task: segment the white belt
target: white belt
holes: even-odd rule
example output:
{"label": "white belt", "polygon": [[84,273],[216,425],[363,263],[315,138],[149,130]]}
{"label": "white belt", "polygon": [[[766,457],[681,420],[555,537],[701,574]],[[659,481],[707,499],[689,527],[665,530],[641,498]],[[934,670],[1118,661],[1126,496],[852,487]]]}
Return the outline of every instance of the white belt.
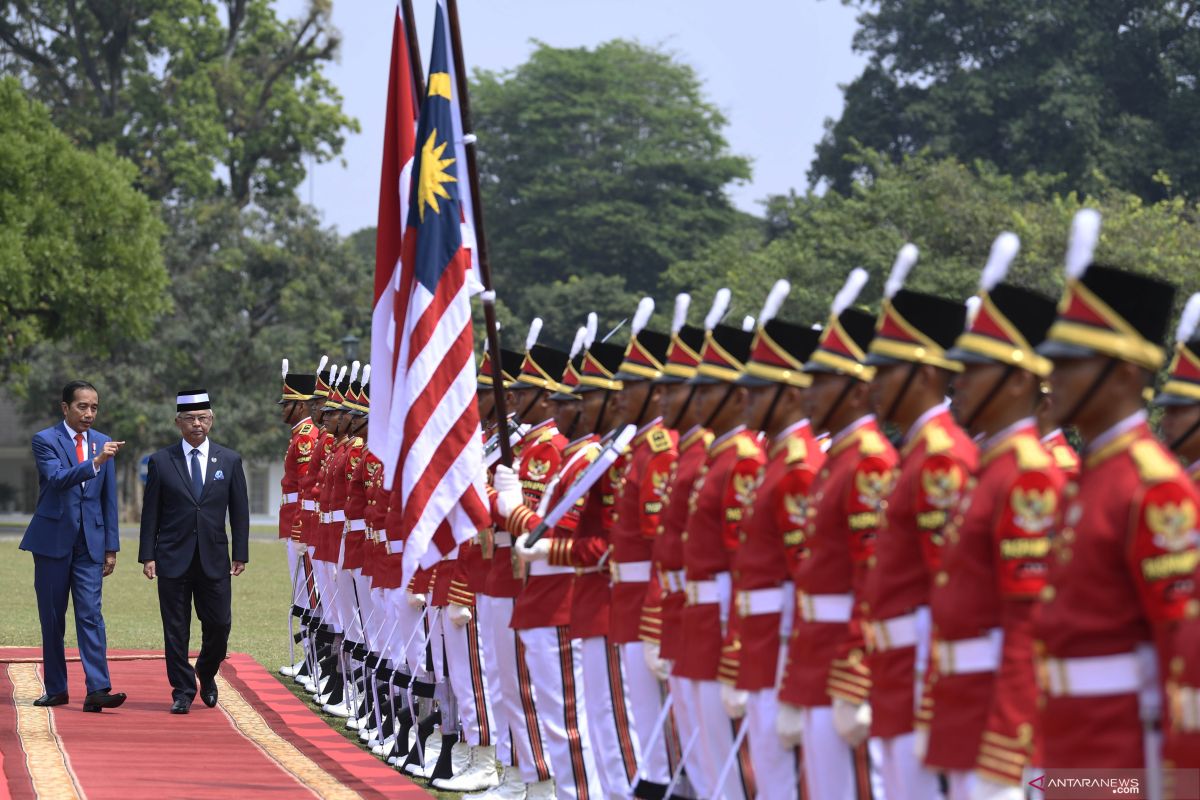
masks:
{"label": "white belt", "polygon": [[988,635],[966,639],[935,642],[938,673],[948,675],[993,672],[999,669],[1002,641],[1000,629],[993,629]]}
{"label": "white belt", "polygon": [[800,618],[805,622],[818,623],[848,623],[852,617],[853,595],[849,593],[841,594],[808,594],[798,591],[796,595]]}
{"label": "white belt", "polygon": [[366,531],[366,524],[364,519],[356,519],[354,520],[350,520],[346,529],[349,532]]}
{"label": "white belt", "polygon": [[511,533],[506,531],[495,531],[493,539],[493,543],[494,547],[512,547],[513,539]]}
{"label": "white belt", "polygon": [[918,643],[917,614],[911,613],[885,620],[869,622],[867,626],[872,649],[877,652],[913,646]]}
{"label": "white belt", "polygon": [[613,583],[644,583],[650,580],[652,569],[652,561],[626,562],[613,562],[609,564]]}
{"label": "white belt", "polygon": [[300,501],[302,510],[312,511],[316,509],[316,502],[313,500],[305,499]]}
{"label": "white belt", "polygon": [[605,568],[600,566],[592,566],[588,567],[581,567],[574,570],[576,575],[594,574],[603,572]]}
{"label": "white belt", "polygon": [[771,587],[761,589],[740,591],[736,593],[735,606],[740,617],[747,617],[759,615],[781,613],[783,608],[784,594],[782,587]]}
{"label": "white belt", "polygon": [[674,570],[670,571],[662,571],[660,574],[660,581],[666,589],[668,593],[677,593],[686,591],[686,579],[684,570]]}
{"label": "white belt", "polygon": [[319,519],[321,524],[327,524],[331,523],[331,516],[329,512],[319,512]]}
{"label": "white belt", "polygon": [[281,500],[281,505],[285,505],[297,502],[299,496],[299,492],[293,492],[289,493],[283,493]]}
{"label": "white belt", "polygon": [[1174,716],[1174,722],[1180,730],[1187,732],[1195,732],[1200,731],[1200,692],[1196,687],[1186,686],[1179,686],[1174,692],[1171,706]]}
{"label": "white belt", "polygon": [[1132,652],[1105,656],[1085,657],[1061,659],[1048,657],[1043,664],[1046,691],[1052,696],[1097,696],[1139,693],[1143,686],[1143,678],[1138,655]]}
{"label": "white belt", "polygon": [[686,582],[687,605],[698,605],[715,604],[719,602],[719,589],[717,580],[707,580],[703,581],[690,581]]}
{"label": "white belt", "polygon": [[329,522],[334,523],[339,522],[343,522],[346,520],[345,513],[344,509],[340,509],[332,512],[330,517]]}
{"label": "white belt", "polygon": [[534,576],[573,575],[577,572],[575,567],[550,565],[547,561],[532,561],[529,566],[529,575]]}

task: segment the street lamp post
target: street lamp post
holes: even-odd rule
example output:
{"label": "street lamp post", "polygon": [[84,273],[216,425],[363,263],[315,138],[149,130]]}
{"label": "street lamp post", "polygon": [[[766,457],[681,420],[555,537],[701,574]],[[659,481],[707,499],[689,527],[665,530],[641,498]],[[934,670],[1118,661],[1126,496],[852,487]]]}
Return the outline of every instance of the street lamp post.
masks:
{"label": "street lamp post", "polygon": [[349,333],[341,339],[341,343],[347,362],[354,360],[357,356],[360,339],[352,333]]}

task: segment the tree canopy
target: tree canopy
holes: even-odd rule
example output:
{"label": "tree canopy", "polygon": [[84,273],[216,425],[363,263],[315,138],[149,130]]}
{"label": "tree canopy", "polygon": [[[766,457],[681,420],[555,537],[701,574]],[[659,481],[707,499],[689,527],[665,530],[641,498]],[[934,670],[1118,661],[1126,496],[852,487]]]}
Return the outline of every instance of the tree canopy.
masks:
{"label": "tree canopy", "polygon": [[154,317],[169,307],[162,293],[168,281],[158,241],[164,229],[153,204],[132,186],[138,175],[131,164],[114,156],[110,148],[98,154],[80,150],[52,125],[47,109],[25,97],[16,79],[0,77],[0,376],[25,360],[34,344],[46,341],[63,342],[78,350],[103,357],[127,336],[145,336],[152,328]]}
{"label": "tree canopy", "polygon": [[[1001,0],[963,3],[950,0],[843,0],[861,10],[853,49],[870,57],[865,70],[844,89],[845,105],[839,120],[829,120],[809,175],[812,182],[827,181],[837,192],[849,192],[858,166],[853,154],[862,145],[898,161],[923,149],[967,163],[985,159],[1005,174],[1020,175],[1030,170],[1060,176],[1059,190],[1101,191],[1102,179],[1151,201],[1166,196],[1168,186],[1196,198],[1200,192],[1200,152],[1193,132],[1200,123],[1200,10],[1194,4],[1159,0],[1072,2],[1068,0]],[[1169,184],[1153,179],[1160,172],[1169,177]]]}
{"label": "tree canopy", "polygon": [[[697,254],[740,219],[724,190],[731,182],[750,178],[749,161],[731,153],[723,134],[726,118],[706,99],[694,70],[665,51],[616,39],[593,48],[556,48],[539,42],[527,61],[509,72],[476,72],[471,88],[472,109],[479,140],[482,190],[497,290],[518,317],[526,318],[549,308],[546,303],[579,303],[581,289],[604,287],[588,301],[612,301],[625,309],[634,293],[652,289],[670,262]],[[547,336],[569,342],[576,325],[547,318]],[[630,313],[604,307],[609,316]]]}

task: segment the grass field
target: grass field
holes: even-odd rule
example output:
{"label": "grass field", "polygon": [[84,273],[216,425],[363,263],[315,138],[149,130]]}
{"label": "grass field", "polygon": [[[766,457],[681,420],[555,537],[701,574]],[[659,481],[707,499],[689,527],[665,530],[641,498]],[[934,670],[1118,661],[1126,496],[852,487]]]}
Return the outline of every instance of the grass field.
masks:
{"label": "grass field", "polygon": [[[284,546],[276,541],[251,539],[250,558],[245,573],[233,579],[233,625],[228,649],[248,654],[278,678],[277,668],[289,661],[287,626],[290,603],[290,579]],[[123,539],[114,574],[105,580],[103,606],[109,649],[162,649],[163,641],[156,586],[142,575],[136,556],[136,542]],[[19,550],[17,538],[0,538],[0,587],[3,591],[5,613],[0,614],[0,646],[40,646],[40,632],[33,586],[33,562],[31,554]],[[164,670],[161,685],[130,687],[115,685],[114,690],[142,694],[159,692],[165,709],[170,705],[171,695]],[[348,733],[340,721],[318,712],[308,695],[289,680],[281,681],[340,732]],[[68,610],[66,647],[76,646],[72,612]],[[193,618],[191,649],[198,649],[200,641],[199,623]],[[438,793],[437,797],[455,797],[459,795]]]}

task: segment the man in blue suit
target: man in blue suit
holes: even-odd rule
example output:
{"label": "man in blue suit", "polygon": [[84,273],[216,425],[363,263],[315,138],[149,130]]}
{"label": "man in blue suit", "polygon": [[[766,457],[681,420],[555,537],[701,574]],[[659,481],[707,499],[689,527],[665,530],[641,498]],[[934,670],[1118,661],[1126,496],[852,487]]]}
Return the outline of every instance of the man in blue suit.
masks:
{"label": "man in blue suit", "polygon": [[124,442],[116,442],[92,428],[98,409],[98,392],[91,383],[76,380],[65,387],[62,396],[63,422],[35,434],[31,447],[39,473],[39,496],[36,510],[19,547],[34,554],[35,582],[42,636],[46,694],[33,702],[39,706],[56,706],[69,702],[64,641],[68,593],[73,597],[77,636],[87,691],[82,710],[95,712],[120,706],[126,698],[125,693],[112,693],[106,657],[106,635],[101,609],[102,579],[113,572],[119,547],[116,477],[112,460]]}

